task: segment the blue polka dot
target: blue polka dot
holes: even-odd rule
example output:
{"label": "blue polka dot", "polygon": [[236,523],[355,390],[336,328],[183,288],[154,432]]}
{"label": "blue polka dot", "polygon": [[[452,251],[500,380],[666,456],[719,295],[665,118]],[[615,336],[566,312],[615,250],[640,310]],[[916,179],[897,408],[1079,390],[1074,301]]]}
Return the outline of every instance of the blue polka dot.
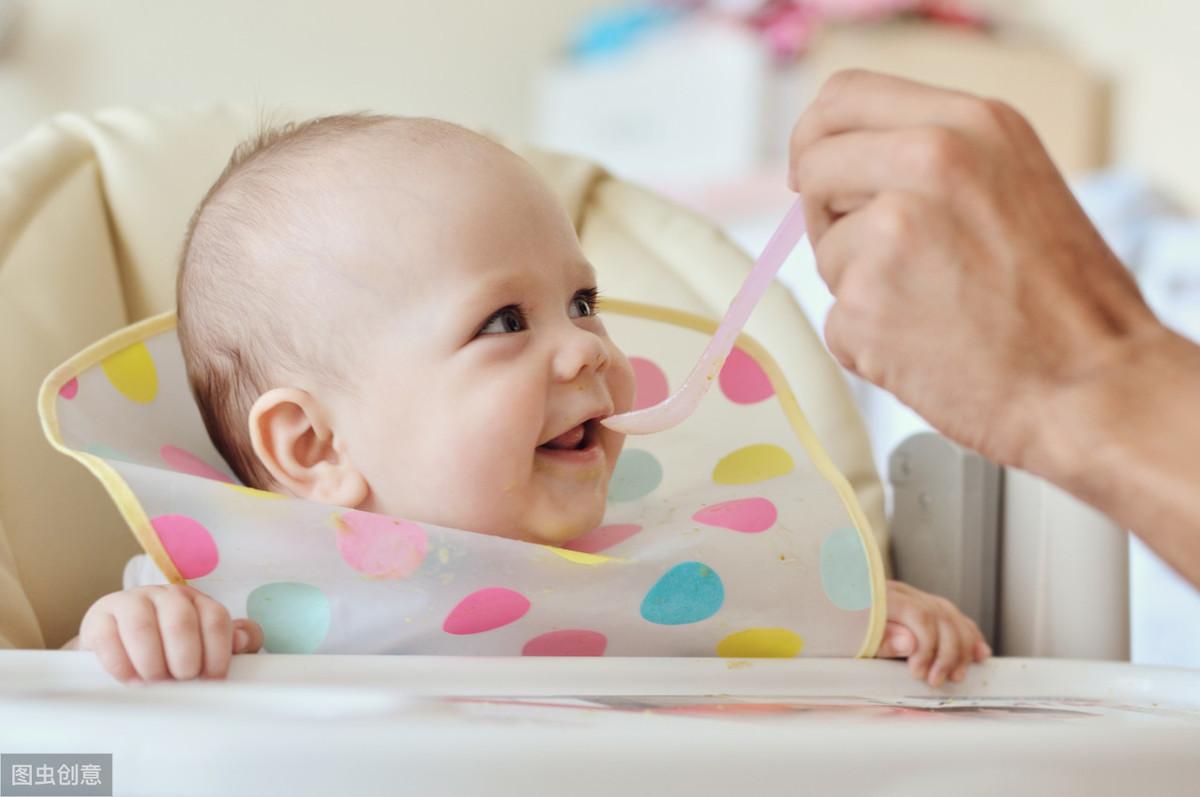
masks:
{"label": "blue polka dot", "polygon": [[264,634],[264,650],[273,653],[313,653],[325,639],[330,626],[331,612],[328,599],[320,589],[306,584],[291,582],[277,582],[258,587],[247,597],[247,616],[261,626]]}
{"label": "blue polka dot", "polygon": [[682,625],[701,621],[715,615],[723,604],[724,592],[722,581],[716,572],[702,562],[685,562],[675,566],[661,577],[648,592],[641,605],[641,616],[648,621],[662,625]]}
{"label": "blue polka dot", "polygon": [[637,449],[626,449],[620,456],[609,485],[608,502],[622,502],[636,500],[652,492],[662,481],[663,469],[657,459],[648,451]]}
{"label": "blue polka dot", "polygon": [[865,549],[856,529],[844,527],[837,529],[828,535],[822,543],[820,551],[820,569],[822,585],[826,594],[835,605],[844,610],[855,611],[870,608],[872,602],[870,572]]}

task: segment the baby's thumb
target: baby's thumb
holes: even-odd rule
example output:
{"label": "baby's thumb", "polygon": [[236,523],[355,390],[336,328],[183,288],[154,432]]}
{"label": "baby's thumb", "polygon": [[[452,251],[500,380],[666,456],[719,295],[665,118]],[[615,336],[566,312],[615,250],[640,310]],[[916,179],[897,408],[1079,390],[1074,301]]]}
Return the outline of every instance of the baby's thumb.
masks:
{"label": "baby's thumb", "polygon": [[906,658],[914,653],[917,647],[916,638],[910,629],[900,623],[888,621],[885,627],[883,639],[875,655],[878,658]]}
{"label": "baby's thumb", "polygon": [[233,621],[233,653],[254,653],[261,649],[263,642],[263,633],[260,626],[252,620],[242,618]]}

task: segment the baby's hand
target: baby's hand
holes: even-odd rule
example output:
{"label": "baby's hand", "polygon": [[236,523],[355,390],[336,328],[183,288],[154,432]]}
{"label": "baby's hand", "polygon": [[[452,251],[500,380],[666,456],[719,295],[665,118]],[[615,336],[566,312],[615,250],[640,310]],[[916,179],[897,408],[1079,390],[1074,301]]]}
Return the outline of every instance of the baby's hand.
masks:
{"label": "baby's hand", "polygon": [[948,678],[959,683],[965,676],[966,667],[973,662],[981,662],[993,653],[975,623],[948,600],[919,590],[902,582],[887,581],[887,622],[882,643],[876,655],[880,658],[908,658],[909,670],[916,679],[927,679],[931,686],[938,687]]}
{"label": "baby's hand", "polygon": [[263,634],[257,623],[247,619],[232,621],[224,606],[190,586],[173,584],[144,586],[106,595],[92,604],[82,620],[78,641],[79,649],[94,651],[107,671],[122,682],[153,681],[173,679],[185,680],[197,677],[220,679],[226,676],[232,653],[254,653],[262,647]]}

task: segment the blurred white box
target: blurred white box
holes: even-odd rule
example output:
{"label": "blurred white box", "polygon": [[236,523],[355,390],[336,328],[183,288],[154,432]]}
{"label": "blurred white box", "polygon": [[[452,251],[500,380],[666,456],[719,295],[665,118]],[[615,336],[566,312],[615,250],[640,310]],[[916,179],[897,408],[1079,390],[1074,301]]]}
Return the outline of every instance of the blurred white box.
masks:
{"label": "blurred white box", "polygon": [[622,50],[558,64],[539,84],[534,135],[540,145],[591,157],[622,176],[660,187],[698,185],[740,177],[760,167],[772,136],[768,129],[771,125],[775,75],[780,71],[761,42],[748,30],[710,18],[694,18],[645,35]]}

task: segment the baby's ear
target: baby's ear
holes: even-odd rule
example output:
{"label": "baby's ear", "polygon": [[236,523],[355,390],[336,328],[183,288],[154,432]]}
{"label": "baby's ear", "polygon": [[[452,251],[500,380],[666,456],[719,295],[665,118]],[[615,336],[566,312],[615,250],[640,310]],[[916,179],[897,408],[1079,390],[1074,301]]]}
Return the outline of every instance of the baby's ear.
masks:
{"label": "baby's ear", "polygon": [[366,500],[369,489],[365,478],[353,465],[343,451],[325,408],[308,392],[294,388],[274,388],[261,395],[252,406],[249,416],[249,431],[254,453],[278,485],[301,498],[341,506],[356,507]]}

